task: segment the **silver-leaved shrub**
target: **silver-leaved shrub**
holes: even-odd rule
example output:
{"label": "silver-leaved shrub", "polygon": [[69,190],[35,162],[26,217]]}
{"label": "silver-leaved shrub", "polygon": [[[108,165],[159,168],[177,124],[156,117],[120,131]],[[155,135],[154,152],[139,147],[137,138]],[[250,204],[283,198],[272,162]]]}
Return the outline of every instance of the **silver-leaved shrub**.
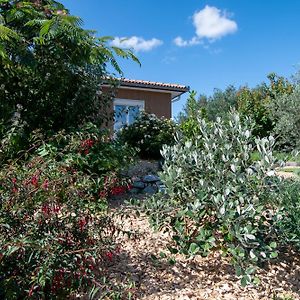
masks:
{"label": "silver-leaved shrub", "polygon": [[[274,159],[271,152],[275,142],[272,137],[260,139],[254,139],[251,133],[250,121],[242,122],[237,114],[231,113],[227,120],[218,119],[213,123],[209,123],[202,119],[197,119],[197,124],[200,134],[192,140],[188,141],[178,134],[175,146],[165,146],[162,151],[162,155],[165,160],[161,177],[166,186],[166,195],[154,198],[147,203],[152,219],[158,225],[172,230],[174,243],[169,249],[174,253],[180,252],[189,255],[199,254],[205,256],[212,251],[220,251],[231,258],[236,269],[237,275],[241,277],[242,284],[259,280],[254,277],[256,266],[266,260],[277,257],[276,231],[274,225],[279,217],[276,207],[276,199],[280,180],[275,176],[273,171]],[[257,161],[253,161],[250,154],[254,151],[258,151],[261,158]]]}

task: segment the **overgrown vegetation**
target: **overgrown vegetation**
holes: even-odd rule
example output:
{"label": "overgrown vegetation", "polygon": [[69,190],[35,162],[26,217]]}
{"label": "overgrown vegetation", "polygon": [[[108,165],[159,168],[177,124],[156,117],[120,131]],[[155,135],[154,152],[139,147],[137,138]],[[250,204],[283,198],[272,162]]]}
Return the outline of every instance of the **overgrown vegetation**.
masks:
{"label": "overgrown vegetation", "polygon": [[[248,119],[242,123],[238,114],[230,114],[227,120],[218,119],[214,122],[209,123],[201,118],[196,119],[199,133],[192,141],[187,141],[179,135],[174,146],[165,146],[162,152],[165,161],[161,175],[161,179],[165,183],[167,196],[155,197],[150,201],[144,204],[151,217],[152,223],[164,230],[169,229],[173,235],[173,245],[169,248],[172,253],[180,252],[189,255],[199,254],[206,257],[211,251],[221,251],[224,255],[229,256],[243,285],[252,282],[258,282],[254,275],[256,267],[265,261],[278,257],[278,245],[292,242],[296,245],[298,233],[294,219],[300,219],[299,210],[292,210],[291,204],[298,205],[300,192],[299,184],[292,187],[275,176],[273,168],[275,160],[272,154],[275,141],[272,137],[260,139],[252,136]],[[256,148],[259,153],[260,160],[253,161],[251,154]]]}
{"label": "overgrown vegetation", "polygon": [[131,146],[137,149],[138,153],[141,158],[148,159],[161,159],[161,152],[163,145],[171,145],[175,143],[175,137],[176,127],[175,123],[171,120],[163,118],[159,118],[153,114],[142,113],[138,118],[133,124],[125,126],[118,134],[118,138],[121,142],[126,143]]}
{"label": "overgrown vegetation", "polygon": [[100,87],[104,77],[109,76],[107,68],[110,63],[119,74],[123,74],[114,55],[138,61],[130,51],[108,46],[109,37],[100,38],[96,37],[95,32],[82,28],[82,20],[78,17],[70,15],[68,10],[61,3],[51,0],[34,1],[0,0],[0,7],[0,108],[0,124],[8,127],[16,111],[21,115],[24,129],[28,132],[36,128],[55,131],[71,127],[75,127],[88,121],[92,121],[100,124],[104,119],[111,118],[106,109],[107,101],[111,100],[111,95],[105,94],[100,94]]}
{"label": "overgrown vegetation", "polygon": [[[179,124],[144,113],[131,125],[127,126],[113,139],[100,129],[100,125],[112,117],[107,111],[117,83],[108,71],[109,64],[122,76],[116,56],[139,62],[132,52],[109,46],[110,37],[97,38],[94,31],[83,29],[81,19],[71,15],[61,3],[53,0],[26,1],[0,0],[0,299],[63,299],[89,291],[94,295],[99,292],[108,297],[114,289],[106,279],[107,263],[113,260],[116,249],[115,235],[123,230],[115,226],[108,210],[107,197],[126,192],[129,184],[119,176],[121,170],[131,162],[136,152],[143,158],[164,160],[161,178],[166,187],[165,192],[143,202],[143,206],[155,226],[171,232],[173,237],[169,250],[173,253],[206,256],[215,250],[230,258],[243,285],[260,281],[255,276],[255,270],[287,247],[300,251],[300,185],[298,180],[283,180],[274,174],[275,159],[273,150],[290,151],[300,147],[299,81],[291,82],[274,74],[268,75],[269,83],[254,88],[229,86],[225,91],[216,90],[211,97],[201,96],[197,101],[195,92],[191,93],[184,112],[180,115]],[[106,95],[100,90],[104,79],[112,87]],[[122,295],[122,287],[118,287],[117,295]]]}
{"label": "overgrown vegetation", "polygon": [[7,165],[3,165],[0,172],[0,281],[1,297],[6,299],[35,298],[41,297],[50,299],[59,298],[64,298],[76,291],[82,291],[94,285],[105,290],[105,286],[101,283],[107,261],[111,260],[114,252],[114,233],[118,230],[107,213],[107,205],[106,198],[117,191],[125,183],[119,182],[119,170],[130,162],[132,157],[132,152],[127,148],[109,140],[108,136],[97,133],[97,127],[89,127],[70,134],[59,133],[46,142],[39,134],[33,136],[33,145],[34,151],[26,151],[22,154],[29,157],[21,162],[15,161]]}
{"label": "overgrown vegetation", "polygon": [[[134,152],[126,146],[111,140],[110,136],[100,131],[100,125],[112,116],[106,109],[112,98],[116,81],[110,78],[107,66],[111,65],[119,74],[123,74],[114,56],[139,60],[129,51],[109,46],[110,37],[98,38],[94,31],[83,29],[81,19],[71,15],[61,3],[51,0],[32,1],[0,0],[0,209],[0,299],[64,299],[76,293],[88,291],[94,286],[93,291],[102,291],[104,295],[110,292],[109,283],[105,282],[105,267],[114,255],[114,234],[118,231],[108,214],[106,197],[127,191],[127,184],[119,178],[119,170],[133,160]],[[107,94],[101,93],[101,85],[104,79],[113,87]]]}
{"label": "overgrown vegetation", "polygon": [[[204,117],[211,121],[215,121],[217,117],[226,118],[227,114],[232,110],[237,110],[242,119],[250,117],[253,122],[253,135],[259,137],[266,137],[272,133],[278,141],[276,144],[277,149],[290,150],[298,146],[296,140],[299,140],[297,135],[299,131],[297,118],[298,98],[297,90],[299,90],[298,83],[291,82],[284,78],[272,73],[268,75],[269,84],[263,83],[254,88],[250,88],[246,86],[237,89],[231,85],[223,91],[216,89],[211,97],[200,95],[198,100],[195,99],[196,94],[192,92],[183,112],[179,116],[179,122],[186,127],[188,123],[192,123],[196,116]],[[193,129],[198,126],[192,126]]]}

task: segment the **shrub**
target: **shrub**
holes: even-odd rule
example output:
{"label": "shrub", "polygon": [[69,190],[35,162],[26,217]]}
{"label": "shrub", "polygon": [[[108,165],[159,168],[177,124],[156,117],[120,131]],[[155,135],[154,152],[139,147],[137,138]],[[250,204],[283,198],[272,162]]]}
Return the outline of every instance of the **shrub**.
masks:
{"label": "shrub", "polygon": [[7,299],[23,299],[32,298],[62,299],[75,292],[82,291],[95,284],[105,289],[101,281],[104,275],[106,262],[112,260],[114,253],[114,233],[117,229],[107,213],[107,207],[106,196],[116,192],[118,170],[131,160],[124,148],[113,142],[107,141],[107,136],[94,133],[95,127],[90,126],[84,130],[67,135],[60,133],[48,141],[43,141],[39,135],[35,135],[34,139],[37,150],[24,153],[30,156],[23,162],[14,161],[9,165],[3,166],[0,173],[0,297]]}
{"label": "shrub", "polygon": [[124,127],[118,134],[118,137],[120,141],[128,143],[129,145],[138,149],[138,153],[140,157],[145,158],[156,159],[161,158],[160,152],[163,145],[172,145],[175,141],[174,136],[176,127],[175,123],[171,120],[163,118],[159,118],[152,114],[142,113],[138,119],[132,124]]}
{"label": "shrub", "polygon": [[300,86],[298,85],[292,93],[278,96],[270,103],[269,108],[271,112],[271,116],[274,123],[274,127],[273,131],[275,136],[277,136],[278,146],[287,150],[292,150],[296,148],[300,149]]}
{"label": "shrub", "polygon": [[278,221],[277,224],[281,237],[281,241],[286,245],[290,245],[295,246],[299,251],[300,247],[300,184],[299,180],[291,181],[286,181],[283,185],[281,189],[280,198],[280,211],[281,217]]}
{"label": "shrub", "polygon": [[[272,154],[273,138],[258,139],[254,142],[250,130],[242,124],[238,115],[230,114],[228,122],[219,119],[214,123],[210,124],[198,118],[198,124],[201,134],[192,141],[182,142],[179,137],[174,146],[164,146],[162,154],[165,161],[161,178],[165,184],[168,197],[156,197],[145,204],[155,224],[172,229],[174,245],[170,248],[171,252],[179,252],[189,255],[201,254],[205,255],[214,250],[220,250],[231,258],[238,275],[242,275],[242,284],[253,280],[253,275],[256,265],[266,260],[277,256],[275,230],[273,225],[277,217],[275,204],[278,180],[273,174],[271,167],[274,161]],[[260,160],[255,162],[251,158],[251,152],[257,148],[260,154]]]}

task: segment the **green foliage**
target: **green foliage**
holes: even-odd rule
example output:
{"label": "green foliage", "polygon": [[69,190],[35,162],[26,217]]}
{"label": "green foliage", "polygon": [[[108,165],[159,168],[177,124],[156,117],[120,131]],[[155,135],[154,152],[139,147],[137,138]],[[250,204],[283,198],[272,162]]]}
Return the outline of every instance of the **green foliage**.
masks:
{"label": "green foliage", "polygon": [[107,136],[96,133],[96,127],[90,125],[81,131],[68,134],[59,133],[49,140],[44,140],[41,134],[37,133],[33,136],[31,149],[22,153],[23,160],[16,160],[7,165],[3,165],[0,172],[0,297],[6,299],[25,299],[30,298],[65,299],[72,293],[85,290],[89,287],[96,285],[102,289],[106,290],[106,283],[102,279],[105,268],[107,262],[113,259],[114,253],[114,233],[117,229],[107,213],[106,196],[112,193],[118,180],[118,171],[130,161],[129,152],[126,147],[110,141]]}
{"label": "green foliage", "polygon": [[269,105],[272,120],[274,124],[274,128],[273,130],[274,134],[277,138],[279,147],[287,150],[300,149],[300,85],[298,85],[291,94],[286,94],[277,96]]}
{"label": "green foliage", "polygon": [[205,109],[200,107],[199,104],[196,99],[196,93],[195,91],[191,91],[185,108],[184,113],[179,116],[179,122],[180,122],[179,126],[180,130],[183,134],[183,137],[188,140],[192,139],[196,136],[200,134],[199,127],[198,129],[197,123],[197,119],[198,117],[202,117],[202,118],[206,117],[206,111]]}
{"label": "green foliage", "polygon": [[[173,245],[170,249],[172,253],[180,252],[189,255],[206,255],[211,251],[220,250],[226,255],[230,256],[236,269],[237,275],[242,277],[242,285],[255,280],[254,276],[255,266],[263,261],[277,256],[276,232],[273,225],[277,220],[275,201],[277,196],[279,180],[273,175],[271,167],[274,161],[272,154],[273,138],[258,139],[254,141],[248,126],[243,125],[238,115],[230,114],[228,122],[217,118],[216,122],[210,123],[198,118],[198,124],[201,134],[192,141],[182,141],[179,136],[174,146],[164,146],[162,154],[165,161],[161,178],[165,184],[168,197],[156,197],[145,204],[154,224],[169,228],[173,233]],[[258,148],[261,160],[253,161],[251,157],[251,152]]]}
{"label": "green foliage", "polygon": [[7,125],[19,105],[21,109],[21,118],[27,125],[27,131],[38,128],[48,129],[57,131],[64,128],[75,127],[87,121],[96,121],[100,123],[107,117],[112,117],[105,114],[98,115],[107,105],[107,101],[111,100],[111,95],[100,94],[100,84],[109,74],[107,69],[110,64],[121,76],[122,72],[114,56],[138,60],[130,51],[108,46],[111,37],[98,38],[93,31],[82,29],[82,19],[69,14],[68,10],[60,3],[52,0],[32,1],[14,1],[0,0],[0,121]]}
{"label": "green foliage", "polygon": [[124,127],[118,134],[118,138],[120,142],[126,143],[132,147],[137,148],[139,156],[143,158],[157,159],[162,157],[161,156],[160,152],[163,145],[170,145],[174,144],[175,140],[174,134],[175,136],[176,127],[175,123],[171,120],[158,117],[152,114],[142,113],[136,121],[132,124]]}
{"label": "green foliage", "polygon": [[237,91],[234,86],[230,85],[223,91],[219,89],[215,89],[212,96],[200,95],[197,101],[196,98],[196,92],[192,91],[186,105],[185,106],[182,113],[179,116],[179,123],[183,122],[187,119],[195,119],[199,116],[206,118],[210,121],[215,121],[217,117],[224,117],[233,109],[237,109]]}
{"label": "green foliage", "polygon": [[215,121],[217,117],[225,117],[231,110],[236,109],[237,109],[237,91],[235,87],[231,85],[230,85],[223,91],[219,89],[215,89],[213,95],[207,98],[203,95],[199,100],[200,105],[205,109],[207,116],[208,120]]}
{"label": "green foliage", "polygon": [[298,179],[293,181],[286,181],[284,185],[282,186],[280,196],[280,205],[281,209],[280,212],[281,216],[277,223],[278,229],[281,235],[281,240],[284,244],[289,245],[294,245],[299,251],[300,247],[300,183]]}
{"label": "green foliage", "polygon": [[282,77],[280,77],[273,73],[271,73],[268,77],[270,84],[268,85],[264,83],[253,89],[248,88],[244,87],[239,90],[237,94],[238,100],[238,111],[243,118],[247,118],[249,117],[254,121],[255,125],[253,132],[254,136],[264,137],[270,134],[274,128],[274,124],[272,120],[272,115],[268,106],[272,104],[275,98],[281,95],[290,94],[293,90],[293,85]]}
{"label": "green foliage", "polygon": [[[197,101],[195,98],[195,93],[190,96],[183,111],[179,116],[179,123],[183,123],[183,129],[187,132],[198,127],[194,123],[197,116],[205,117],[210,121],[216,121],[217,117],[225,118],[231,110],[238,110],[239,113],[242,119],[251,118],[254,123],[253,132],[254,136],[263,137],[267,136],[274,131],[273,130],[278,118],[275,112],[271,111],[270,106],[275,108],[276,99],[280,98],[280,96],[289,95],[293,92],[294,85],[286,79],[273,73],[268,75],[269,83],[263,83],[254,88],[250,88],[246,86],[242,87],[237,90],[234,86],[230,85],[223,91],[216,88],[212,96],[201,95]],[[297,122],[297,118],[295,118],[295,123]]]}

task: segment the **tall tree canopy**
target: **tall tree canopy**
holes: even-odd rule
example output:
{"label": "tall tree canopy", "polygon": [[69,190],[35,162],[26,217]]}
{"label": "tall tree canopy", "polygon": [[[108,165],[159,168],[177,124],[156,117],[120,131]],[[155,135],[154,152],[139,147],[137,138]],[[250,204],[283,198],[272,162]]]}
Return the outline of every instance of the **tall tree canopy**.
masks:
{"label": "tall tree canopy", "polygon": [[104,103],[100,99],[100,87],[102,80],[108,76],[108,66],[111,65],[116,72],[123,75],[115,56],[138,61],[131,51],[109,46],[110,37],[96,38],[96,32],[88,30],[82,28],[83,23],[81,19],[70,14],[63,4],[53,0],[29,0],[25,1],[9,0],[0,0],[0,123],[7,124],[17,110],[29,129],[39,128],[55,130],[76,126],[94,117]]}

